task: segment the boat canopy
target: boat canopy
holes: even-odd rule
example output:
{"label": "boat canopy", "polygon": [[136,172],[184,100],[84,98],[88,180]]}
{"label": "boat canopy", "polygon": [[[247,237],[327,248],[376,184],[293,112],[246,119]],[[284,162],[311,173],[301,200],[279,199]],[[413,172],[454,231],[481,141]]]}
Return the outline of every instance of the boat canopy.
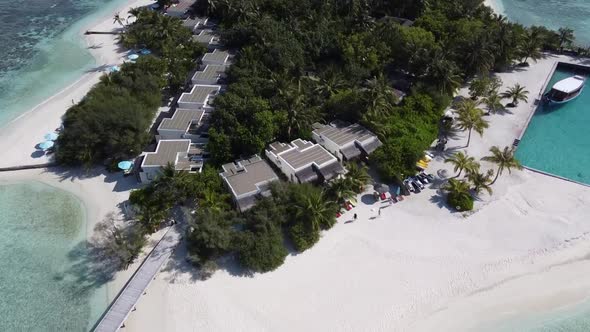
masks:
{"label": "boat canopy", "polygon": [[568,94],[576,91],[581,88],[584,83],[584,78],[580,76],[573,76],[575,77],[570,77],[560,81],[556,83],[553,87],[553,89]]}

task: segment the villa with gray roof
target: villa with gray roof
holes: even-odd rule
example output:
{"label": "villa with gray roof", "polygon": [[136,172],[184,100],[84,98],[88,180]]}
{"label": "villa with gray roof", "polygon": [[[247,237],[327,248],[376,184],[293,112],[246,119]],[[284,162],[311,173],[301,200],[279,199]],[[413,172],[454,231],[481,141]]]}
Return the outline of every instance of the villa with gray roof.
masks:
{"label": "villa with gray roof", "polygon": [[359,124],[354,124],[350,125],[343,123],[335,122],[329,125],[325,125],[317,123],[313,125],[312,137],[315,142],[321,145],[337,157],[340,161],[348,161],[359,157],[366,158],[375,150],[382,145],[377,136]]}
{"label": "villa with gray roof", "polygon": [[225,72],[229,66],[225,65],[207,65],[201,70],[196,72],[193,76],[191,80],[193,84],[203,84],[208,85],[217,84],[219,80],[225,77]]}
{"label": "villa with gray roof", "polygon": [[199,17],[191,18],[189,17],[182,22],[182,25],[187,28],[194,32],[205,27],[206,26],[208,22],[208,18],[206,17]]}
{"label": "villa with gray roof", "polygon": [[211,52],[207,53],[202,57],[201,61],[203,65],[229,65],[230,63],[230,55],[228,51],[224,51],[219,49],[216,49]]}
{"label": "villa with gray roof", "polygon": [[295,183],[318,182],[327,181],[347,172],[337,158],[320,145],[300,139],[296,139],[290,143],[285,143],[277,142],[270,144],[265,151],[265,155],[285,174],[290,181]]}
{"label": "villa with gray roof", "polygon": [[180,18],[184,18],[188,17],[188,12],[195,1],[191,0],[180,0],[177,4],[173,4],[168,8],[166,10],[166,15],[175,17]]}
{"label": "villa with gray roof", "polygon": [[237,207],[242,212],[254,206],[256,202],[257,197],[270,195],[269,184],[274,181],[280,180],[277,175],[266,161],[256,155],[247,159],[239,160],[234,163],[229,163],[222,166],[223,172],[219,174],[223,179],[225,184],[231,192],[233,200]]}
{"label": "villa with gray roof", "polygon": [[210,29],[203,29],[199,34],[195,35],[192,36],[193,40],[209,48],[209,49],[213,49],[219,46],[220,46],[220,44],[219,35],[212,30]]}
{"label": "villa with gray roof", "polygon": [[192,143],[190,139],[179,139],[175,140],[160,140],[157,145],[155,152],[146,152],[142,161],[139,175],[142,182],[149,182],[155,179],[160,174],[163,167],[172,164],[177,171],[200,172],[203,165],[203,160],[206,155],[204,151],[204,146]]}
{"label": "villa with gray roof", "polygon": [[179,109],[186,109],[197,110],[201,109],[208,110],[212,110],[213,108],[211,104],[215,97],[219,92],[221,88],[219,85],[199,85],[201,84],[193,86],[190,92],[186,92],[182,94],[177,103]]}
{"label": "villa with gray roof", "polygon": [[182,139],[190,139],[192,143],[207,143],[208,137],[209,118],[210,114],[204,110],[177,109],[171,118],[164,118],[157,129],[158,133],[157,140]]}

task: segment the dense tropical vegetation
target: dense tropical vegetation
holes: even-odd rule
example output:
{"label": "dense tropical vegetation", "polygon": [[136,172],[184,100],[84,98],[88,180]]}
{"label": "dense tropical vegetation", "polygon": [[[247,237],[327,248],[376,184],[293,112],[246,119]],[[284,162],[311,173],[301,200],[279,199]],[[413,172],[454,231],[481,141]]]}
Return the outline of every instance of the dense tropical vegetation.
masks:
{"label": "dense tropical vegetation", "polygon": [[179,19],[168,17],[146,9],[132,11],[136,18],[135,22],[126,27],[120,39],[124,46],[132,49],[147,48],[152,51],[152,55],[143,55],[136,61],[123,64],[120,70],[104,75],[101,80],[82,100],[67,111],[63,123],[64,129],[59,137],[56,155],[58,162],[70,165],[83,165],[89,167],[95,163],[108,162],[112,165],[123,159],[138,156],[150,140],[148,130],[165,94],[173,93],[183,86],[190,70],[195,66],[196,60],[205,50],[193,42],[191,32],[182,26]]}

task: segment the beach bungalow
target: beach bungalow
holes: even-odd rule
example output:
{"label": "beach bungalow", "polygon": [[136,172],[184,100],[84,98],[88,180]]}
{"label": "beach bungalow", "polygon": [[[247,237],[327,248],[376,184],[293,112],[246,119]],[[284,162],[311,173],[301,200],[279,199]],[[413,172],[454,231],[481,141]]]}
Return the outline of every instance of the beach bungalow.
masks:
{"label": "beach bungalow", "polygon": [[206,25],[207,27],[208,19],[209,18],[205,17],[204,18],[198,17],[192,18],[188,17],[190,18],[185,19],[182,23],[183,26],[189,29],[194,33],[200,29],[203,29]]}
{"label": "beach bungalow", "polygon": [[220,46],[220,44],[219,35],[214,32],[213,30],[209,29],[203,29],[199,34],[195,35],[192,36],[193,40],[205,46],[210,49],[215,49],[215,48]]}
{"label": "beach bungalow", "polygon": [[192,84],[202,84],[209,85],[218,84],[220,79],[225,78],[225,73],[228,67],[227,65],[205,65],[203,69],[199,71],[195,72],[191,80]]}
{"label": "beach bungalow", "polygon": [[177,4],[173,4],[165,10],[166,15],[183,19],[188,17],[190,8],[193,4],[196,1],[190,0],[180,0]]}
{"label": "beach bungalow", "polygon": [[265,154],[269,159],[273,163],[285,174],[289,181],[296,183],[317,182],[327,181],[347,172],[335,156],[331,154],[320,145],[300,139],[296,139],[290,143],[273,142],[265,151]]}
{"label": "beach bungalow", "polygon": [[209,113],[202,110],[177,109],[171,118],[164,118],[157,129],[158,133],[156,137],[157,141],[161,140],[180,139],[190,139],[192,143],[199,143],[204,144],[208,142]]}
{"label": "beach bungalow", "polygon": [[147,152],[143,157],[139,174],[141,182],[149,182],[155,179],[160,173],[163,167],[169,164],[173,165],[175,171],[200,172],[203,166],[203,162],[207,155],[204,150],[204,146],[192,143],[190,139],[177,139],[175,140],[160,140],[157,145],[155,152]]}
{"label": "beach bungalow", "polygon": [[366,159],[373,151],[382,145],[382,143],[377,136],[359,124],[354,124],[350,125],[342,122],[334,122],[329,125],[325,125],[317,123],[313,125],[312,137],[315,142],[321,145],[327,150],[337,157],[341,161],[349,161],[358,158],[362,158]]}
{"label": "beach bungalow", "polygon": [[206,111],[213,111],[211,104],[215,97],[220,92],[221,86],[217,85],[194,85],[190,92],[186,92],[182,94],[177,103],[179,109],[183,109],[198,110],[203,109]]}
{"label": "beach bungalow", "polygon": [[242,212],[254,206],[257,197],[270,195],[269,184],[274,181],[278,181],[280,179],[267,162],[257,155],[247,159],[239,160],[234,163],[229,163],[222,166],[223,172],[219,173],[225,184],[230,191],[234,202],[237,208]]}
{"label": "beach bungalow", "polygon": [[230,56],[229,52],[216,49],[212,52],[207,53],[202,57],[201,61],[203,65],[230,65]]}

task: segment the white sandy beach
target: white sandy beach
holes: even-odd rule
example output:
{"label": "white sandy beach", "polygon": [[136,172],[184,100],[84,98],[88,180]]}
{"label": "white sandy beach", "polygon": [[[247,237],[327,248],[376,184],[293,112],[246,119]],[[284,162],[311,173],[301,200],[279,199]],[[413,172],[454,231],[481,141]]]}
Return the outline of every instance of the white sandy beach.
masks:
{"label": "white sandy beach", "polygon": [[[359,197],[362,203],[342,217],[334,228],[326,233],[315,247],[304,253],[288,257],[284,265],[274,272],[243,277],[233,269],[218,271],[210,280],[198,281],[180,254],[163,269],[126,323],[127,331],[403,331],[464,331],[505,315],[552,309],[587,299],[590,294],[590,283],[586,278],[590,265],[586,260],[590,246],[590,188],[525,170],[501,177],[494,187],[494,195],[476,203],[476,211],[469,216],[449,212],[435,189],[431,188],[384,209],[378,218],[375,209],[380,203],[372,204],[368,197]],[[520,135],[533,108],[533,103],[556,60],[576,61],[565,57],[550,56],[525,70],[499,74],[506,87],[518,82],[530,91],[529,102],[520,104],[511,114],[490,116],[491,125],[482,138],[474,134],[468,152],[477,158],[484,156],[491,145],[507,146]],[[430,165],[430,173],[449,168],[439,155]],[[461,149],[466,144],[466,135],[446,145],[451,149]],[[359,221],[351,222],[353,212],[359,215]]]}

